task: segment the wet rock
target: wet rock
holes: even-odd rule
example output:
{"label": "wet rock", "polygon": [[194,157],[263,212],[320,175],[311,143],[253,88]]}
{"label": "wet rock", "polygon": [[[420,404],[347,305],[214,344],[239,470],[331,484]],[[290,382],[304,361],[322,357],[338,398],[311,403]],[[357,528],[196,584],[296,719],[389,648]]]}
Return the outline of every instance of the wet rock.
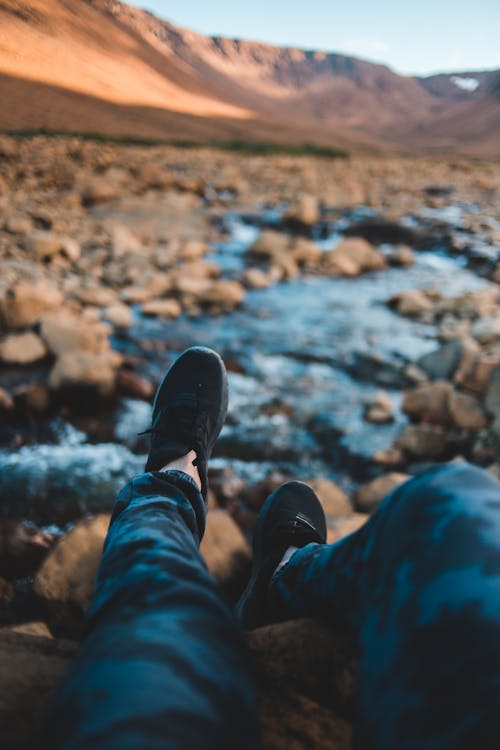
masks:
{"label": "wet rock", "polygon": [[5,579],[10,580],[34,575],[55,541],[55,537],[51,534],[39,529],[34,525],[26,522],[20,523],[13,521],[0,521],[0,575]]}
{"label": "wet rock", "polygon": [[115,383],[118,390],[124,394],[131,397],[148,401],[153,397],[155,389],[152,383],[131,370],[127,369],[119,369],[116,374],[116,379]]}
{"label": "wet rock", "polygon": [[322,258],[323,252],[316,243],[311,240],[301,237],[294,238],[294,240],[290,248],[290,252],[293,259],[298,265],[300,268],[313,269],[315,268]]}
{"label": "wet rock", "polygon": [[352,511],[347,514],[335,516],[329,516],[327,519],[327,543],[331,544],[348,535],[355,532],[365,524],[369,518],[369,515],[364,513],[353,513]]}
{"label": "wet rock", "polygon": [[350,225],[345,231],[345,235],[352,236],[362,237],[373,243],[378,244],[386,243],[393,244],[403,244],[413,246],[422,246],[424,243],[424,238],[422,232],[394,221],[388,220],[381,217],[374,217],[356,222]]}
{"label": "wet rock", "polygon": [[452,378],[461,361],[464,350],[464,344],[459,341],[452,341],[439,348],[439,349],[423,356],[417,361],[418,366],[431,380],[448,380]]}
{"label": "wet rock", "polygon": [[44,713],[55,689],[64,677],[77,650],[77,643],[13,632],[3,629],[0,632],[0,714],[2,718],[2,746],[11,750],[27,750],[37,745]]}
{"label": "wet rock", "polygon": [[376,478],[370,482],[359,487],[354,494],[353,501],[356,509],[364,513],[370,513],[374,511],[385,497],[397,487],[410,478],[408,474],[393,472]]}
{"label": "wet rock", "polygon": [[47,349],[43,341],[34,333],[30,331],[22,334],[12,334],[8,336],[0,342],[0,360],[9,364],[28,364],[44,358],[47,354]]}
{"label": "wet rock", "polygon": [[332,250],[323,253],[322,262],[322,266],[327,273],[345,276],[356,276],[364,272],[379,270],[386,266],[385,260],[382,254],[377,250],[368,242],[362,238],[352,237],[341,241],[339,245]]}
{"label": "wet rock", "polygon": [[49,624],[54,635],[76,638],[80,635],[84,617],[93,595],[94,583],[101,557],[104,540],[108,529],[110,517],[105,514],[80,520],[68,534],[58,541],[47,557],[36,575],[33,587],[35,592],[42,600],[50,618]]}
{"label": "wet rock", "polygon": [[243,303],[245,292],[244,288],[239,282],[231,280],[219,280],[213,282],[204,290],[199,294],[197,301],[204,307],[208,307],[209,311],[220,313],[229,312]]}
{"label": "wet rock", "polygon": [[109,396],[115,388],[115,373],[122,360],[120,355],[113,351],[96,354],[84,351],[68,351],[59,357],[49,375],[49,384],[53,389],[82,387],[94,389],[99,396]]}
{"label": "wet rock", "polygon": [[116,328],[127,328],[131,326],[133,322],[133,312],[126,304],[113,304],[106,307],[103,314],[105,319]]}
{"label": "wet rock", "polygon": [[146,316],[159,317],[168,319],[177,318],[181,313],[182,309],[178,300],[174,299],[157,299],[159,300],[154,300],[144,303],[141,307],[141,313]]}
{"label": "wet rock", "polygon": [[449,414],[452,422],[458,428],[475,432],[481,430],[487,425],[488,421],[487,415],[479,402],[475,397],[455,391],[452,391],[449,396],[448,403]]}
{"label": "wet rock", "polygon": [[48,231],[37,231],[30,234],[26,237],[25,244],[26,250],[34,256],[35,260],[42,263],[48,263],[57,259],[74,263],[79,259],[81,250],[79,245],[74,239],[67,237]]}
{"label": "wet rock", "polygon": [[454,382],[458,385],[481,396],[486,393],[492,374],[496,367],[500,365],[500,357],[494,354],[480,354],[468,344],[467,349],[464,350],[461,362],[454,375]]}
{"label": "wet rock", "polygon": [[49,388],[43,383],[29,383],[16,387],[14,394],[16,407],[19,411],[25,414],[29,417],[36,417],[46,412],[49,408],[51,402],[51,398]]}
{"label": "wet rock", "polygon": [[283,254],[286,253],[290,240],[288,236],[281,232],[273,230],[263,230],[250,248],[247,254],[251,258],[268,261],[280,259]]}
{"label": "wet rock", "polygon": [[242,280],[244,285],[248,288],[253,289],[263,289],[269,287],[271,282],[270,276],[260,269],[256,268],[247,268],[244,273]]}
{"label": "wet rock", "polygon": [[384,424],[394,421],[394,415],[392,401],[386,392],[378,392],[368,399],[365,404],[364,419],[369,422],[376,424]]}
{"label": "wet rock", "polygon": [[303,227],[309,228],[318,221],[320,216],[319,203],[317,197],[311,194],[302,194],[293,204],[286,213],[283,218],[284,223],[298,228]]}
{"label": "wet rock", "polygon": [[488,344],[500,340],[500,312],[494,316],[477,320],[473,323],[471,332],[474,338],[482,344]]}
{"label": "wet rock", "polygon": [[450,397],[453,392],[453,387],[449,382],[443,381],[439,381],[432,383],[423,385],[412,391],[406,394],[402,406],[402,411],[409,416],[430,424],[443,425],[449,424],[450,420],[449,405],[448,407]]}
{"label": "wet rock", "polygon": [[409,290],[392,296],[388,302],[389,307],[396,310],[401,315],[412,317],[419,317],[433,310],[434,303],[425,292],[418,290]]}
{"label": "wet rock", "polygon": [[242,591],[249,576],[251,561],[251,552],[250,547],[241,530],[226,510],[218,508],[208,512],[206,531],[201,543],[200,550],[210,572],[217,582],[226,599],[235,602]]}
{"label": "wet rock", "polygon": [[22,281],[7,290],[0,299],[0,311],[5,324],[8,329],[16,329],[30,326],[35,323],[44,313],[61,306],[63,299],[61,294],[53,285],[46,281],[41,280],[37,281]]}
{"label": "wet rock", "polygon": [[400,244],[402,245],[397,245],[391,248],[389,252],[385,254],[386,259],[390,265],[400,267],[408,267],[414,264],[414,254],[411,248],[407,245]]}

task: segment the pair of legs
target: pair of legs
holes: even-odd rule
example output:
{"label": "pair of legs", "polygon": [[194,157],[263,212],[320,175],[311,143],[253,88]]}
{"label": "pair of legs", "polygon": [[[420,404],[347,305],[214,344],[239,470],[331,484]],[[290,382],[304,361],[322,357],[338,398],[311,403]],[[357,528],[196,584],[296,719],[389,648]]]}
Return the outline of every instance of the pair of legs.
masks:
{"label": "pair of legs", "polygon": [[[440,466],[411,480],[391,494],[364,528],[332,545],[311,542],[300,548],[268,581],[263,616],[270,621],[305,616],[337,623],[340,617],[352,627],[360,651],[355,729],[355,748],[462,750],[500,746],[500,485],[482,470],[466,465]],[[53,704],[45,727],[47,747],[102,750],[173,748],[185,750],[259,748],[257,702],[238,624],[220,598],[198,551],[204,504],[199,479],[189,464],[167,463],[167,471],[151,471],[134,479],[118,496],[105,546],[85,638],[75,663]]]}

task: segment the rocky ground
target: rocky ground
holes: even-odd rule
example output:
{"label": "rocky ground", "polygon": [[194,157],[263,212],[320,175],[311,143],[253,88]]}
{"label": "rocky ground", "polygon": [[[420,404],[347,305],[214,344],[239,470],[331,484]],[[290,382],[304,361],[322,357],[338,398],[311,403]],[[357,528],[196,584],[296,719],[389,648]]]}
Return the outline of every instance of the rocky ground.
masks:
{"label": "rocky ground", "polygon": [[[494,164],[402,158],[355,157],[334,160],[285,156],[241,156],[211,150],[109,145],[70,139],[0,139],[0,362],[0,604],[2,676],[2,707],[9,747],[27,747],[29,729],[73,653],[91,591],[115,490],[132,474],[140,471],[147,445],[136,433],[147,426],[149,405],[164,368],[186,346],[202,342],[221,350],[230,371],[231,407],[211,471],[210,512],[202,551],[227,600],[233,603],[244,586],[250,563],[249,535],[266,494],[287,477],[311,480],[325,508],[331,541],[359,527],[389,490],[430,462],[467,459],[500,476],[500,167]],[[318,624],[302,622],[263,629],[248,637],[258,668],[267,748],[349,747],[354,655],[346,633],[325,633]],[[298,666],[291,679],[289,653],[302,653],[314,628],[314,679]],[[276,693],[286,674],[287,691]]]}

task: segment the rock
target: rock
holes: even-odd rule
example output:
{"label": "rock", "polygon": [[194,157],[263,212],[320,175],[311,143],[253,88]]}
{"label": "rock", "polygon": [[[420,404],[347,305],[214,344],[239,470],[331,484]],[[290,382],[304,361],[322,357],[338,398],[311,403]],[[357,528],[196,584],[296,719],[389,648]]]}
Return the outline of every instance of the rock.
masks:
{"label": "rock", "polygon": [[434,306],[433,301],[429,298],[425,292],[418,290],[409,290],[392,296],[388,302],[389,307],[393,308],[401,315],[411,317],[419,317],[433,310]]}
{"label": "rock", "polygon": [[328,748],[332,750],[348,750],[351,746],[351,726],[342,716],[352,715],[354,698],[356,663],[354,647],[350,637],[340,627],[332,628],[311,620],[294,620],[257,629],[246,635],[247,643],[260,697],[263,748],[278,750],[309,750],[313,748]]}
{"label": "rock", "polygon": [[269,287],[271,280],[269,276],[263,271],[257,268],[249,268],[244,271],[242,282],[247,288],[256,289],[263,289]]}
{"label": "rock", "polygon": [[327,519],[327,543],[331,544],[348,535],[355,532],[365,524],[369,517],[367,514],[361,513],[353,513],[352,511],[347,514],[336,516],[329,516]]}
{"label": "rock", "polygon": [[154,300],[144,303],[141,307],[141,313],[147,316],[160,317],[168,319],[177,318],[181,314],[182,310],[181,306],[178,300],[174,299],[157,299],[159,300]]}
{"label": "rock", "polygon": [[392,402],[389,396],[384,392],[377,392],[374,396],[367,400],[365,405],[364,418],[367,421],[376,424],[383,424],[395,421],[394,420],[394,416]]}
{"label": "rock", "polygon": [[241,503],[247,506],[253,510],[259,510],[268,496],[286,480],[285,476],[278,472],[272,472],[262,480],[253,484],[245,486],[240,492],[240,497]]}
{"label": "rock", "polygon": [[102,286],[78,286],[76,289],[72,290],[72,296],[85,305],[100,307],[110,306],[110,307],[119,304],[117,292],[110,288]]}
{"label": "rock", "polygon": [[85,518],[77,523],[68,534],[59,540],[45,560],[35,578],[33,588],[36,594],[41,597],[49,614],[50,620],[49,624],[53,633],[60,636],[79,638],[83,620],[93,594],[94,583],[101,557],[104,540],[108,529],[110,518],[106,513],[96,516]]}
{"label": "rock", "polygon": [[449,414],[452,422],[458,428],[475,432],[484,428],[488,422],[487,415],[479,402],[475,397],[455,391],[452,391],[449,396],[448,405]]}
{"label": "rock", "polygon": [[448,343],[436,350],[419,358],[417,363],[419,368],[432,380],[448,380],[452,378],[461,361],[464,350],[464,344],[459,341],[453,341]]}
{"label": "rock", "polygon": [[0,387],[0,414],[4,413],[8,413],[14,409],[14,401],[11,396],[4,388]]}
{"label": "rock", "polygon": [[128,305],[116,303],[118,304],[113,304],[106,307],[103,314],[105,319],[109,322],[116,328],[127,328],[131,326],[133,322],[133,312]]}
{"label": "rock", "polygon": [[408,245],[401,244],[393,247],[390,250],[385,256],[390,265],[401,267],[408,267],[414,264],[414,254],[412,250]]}
{"label": "rock", "polygon": [[21,281],[16,285],[6,291],[0,300],[0,310],[5,324],[8,329],[16,329],[30,326],[38,321],[42,314],[53,309],[60,307],[63,301],[62,295],[54,286],[43,280],[37,281]]}
{"label": "rock", "polygon": [[443,425],[449,424],[450,418],[448,404],[450,397],[453,392],[453,386],[449,383],[445,381],[438,381],[430,384],[425,384],[406,394],[402,406],[402,411],[411,417],[416,418],[421,422],[425,422],[430,424]]}
{"label": "rock", "polygon": [[420,425],[409,425],[405,426],[396,441],[396,447],[413,457],[419,459],[429,458],[430,459],[442,459],[448,456],[450,446],[448,441],[446,432],[439,427],[427,424]]}
{"label": "rock", "polygon": [[341,241],[337,247],[332,250],[324,252],[322,256],[322,265],[326,272],[346,276],[356,276],[363,272],[379,270],[386,266],[385,260],[382,254],[368,242],[361,238],[352,237]]}
{"label": "rock", "polygon": [[31,218],[27,215],[21,215],[17,214],[9,217],[5,222],[4,229],[11,234],[23,236],[27,235],[32,229],[32,223]]}
{"label": "rock", "polygon": [[2,727],[2,746],[7,750],[27,750],[40,744],[40,726],[49,701],[56,687],[61,681],[68,670],[77,650],[77,643],[36,636],[1,629],[0,634],[0,711]]}
{"label": "rock", "polygon": [[394,445],[393,447],[383,450],[378,451],[373,454],[372,459],[375,463],[388,468],[397,467],[401,465],[405,462],[405,457],[402,451]]}
{"label": "rock", "polygon": [[0,575],[7,580],[11,580],[34,575],[55,541],[54,535],[43,531],[28,522],[20,523],[13,521],[0,521]]}
{"label": "rock", "polygon": [[101,354],[109,352],[109,326],[99,321],[86,319],[82,316],[77,316],[65,311],[46,313],[41,319],[41,335],[54,355],[61,356],[70,352],[78,351],[96,354]]}
{"label": "rock", "polygon": [[111,351],[98,354],[84,351],[69,351],[58,358],[49,376],[49,383],[52,388],[57,389],[65,387],[89,387],[96,390],[99,395],[104,396],[110,395],[113,391],[115,386],[115,372],[121,361],[121,356],[115,352]]}
{"label": "rock", "polygon": [[88,180],[82,189],[81,196],[82,204],[85,206],[91,206],[112,200],[118,197],[118,187],[103,177],[95,177]]}
{"label": "rock", "polygon": [[49,408],[51,399],[48,387],[43,383],[27,383],[16,388],[14,392],[16,407],[21,410],[31,418],[36,417],[46,412]]}
{"label": "rock", "polygon": [[500,365],[500,359],[498,355],[492,354],[478,354],[476,349],[469,348],[469,343],[463,354],[461,362],[454,375],[454,382],[464,388],[481,396],[486,393],[490,379],[495,368]]}
{"label": "rock", "polygon": [[270,261],[280,258],[287,250],[289,243],[289,237],[281,232],[273,230],[264,230],[250,248],[247,254],[253,258]]}
{"label": "rock", "polygon": [[352,509],[350,501],[346,494],[337,484],[330,480],[325,478],[316,478],[312,479],[306,479],[302,480],[311,487],[318,497],[320,501],[326,516],[331,516],[344,515],[350,513]]}
{"label": "rock", "polygon": [[389,219],[379,216],[377,217],[362,219],[351,224],[345,231],[345,235],[353,235],[365,238],[369,241],[378,244],[387,243],[392,244],[396,244],[400,243],[412,246],[422,246],[424,240],[421,231]]}
{"label": "rock", "polygon": [[43,263],[47,263],[57,259],[74,263],[79,259],[81,250],[79,245],[74,239],[67,237],[48,231],[35,231],[27,236],[25,240],[25,246],[27,251],[32,254],[37,261]]}
{"label": "rock", "polygon": [[251,560],[251,552],[250,547],[241,530],[226,510],[220,508],[208,511],[206,531],[201,543],[200,550],[210,572],[217,582],[226,599],[235,602],[242,591],[249,576]]}
{"label": "rock", "polygon": [[119,369],[116,374],[116,388],[123,393],[131,397],[148,401],[153,397],[155,388],[152,383],[131,370],[127,369]]}
{"label": "rock", "polygon": [[198,301],[203,307],[207,307],[213,312],[229,312],[240,305],[244,301],[245,293],[244,287],[237,281],[233,280],[219,280],[214,282],[199,295]]}
{"label": "rock", "polygon": [[114,259],[121,258],[129,254],[133,254],[140,253],[143,247],[141,242],[138,238],[126,225],[116,224],[111,228],[111,242],[112,256]]}
{"label": "rock", "polygon": [[195,239],[192,239],[185,242],[180,249],[178,255],[179,259],[187,261],[194,261],[203,257],[209,250],[209,248],[206,243]]}
{"label": "rock", "polygon": [[313,195],[305,193],[301,195],[290,208],[283,217],[284,222],[289,224],[307,227],[312,226],[320,217],[320,213],[318,199]]}
{"label": "rock", "polygon": [[401,473],[393,472],[378,477],[370,482],[359,487],[356,491],[353,499],[356,509],[364,513],[370,513],[377,508],[381,501],[391,492],[397,487],[409,479],[411,476]]}
{"label": "rock", "polygon": [[472,326],[472,334],[474,338],[482,344],[488,344],[500,340],[500,312],[494,316],[480,319],[474,322]]}
{"label": "rock", "polygon": [[[8,627],[6,630],[12,633],[18,633],[30,636],[37,636],[52,639],[53,637],[47,625],[43,622],[39,621],[40,622],[28,622]],[[0,632],[0,639],[2,632],[3,628]]]}
{"label": "rock", "polygon": [[313,240],[301,237],[296,237],[293,242],[290,249],[291,255],[294,261],[302,268],[315,268],[322,257],[323,252]]}
{"label": "rock", "polygon": [[47,348],[41,339],[34,333],[30,331],[22,334],[12,334],[8,336],[0,342],[0,359],[9,364],[28,364],[44,358],[47,354]]}
{"label": "rock", "polygon": [[492,428],[496,435],[500,437],[500,365],[492,373],[484,401],[484,406],[486,410],[493,418],[493,423]]}

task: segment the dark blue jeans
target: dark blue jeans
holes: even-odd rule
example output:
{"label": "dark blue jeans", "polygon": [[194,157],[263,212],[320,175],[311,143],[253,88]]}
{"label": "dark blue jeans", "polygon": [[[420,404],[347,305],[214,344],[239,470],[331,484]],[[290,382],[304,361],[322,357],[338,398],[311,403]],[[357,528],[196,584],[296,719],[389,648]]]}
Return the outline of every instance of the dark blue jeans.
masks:
{"label": "dark blue jeans", "polygon": [[[271,581],[268,604],[274,618],[317,617],[332,624],[344,619],[352,627],[360,650],[354,745],[362,750],[498,750],[500,740],[500,484],[481,470],[466,464],[437,467],[409,481],[390,495],[364,528],[332,545],[309,545],[298,551]],[[85,639],[72,670],[54,702],[47,725],[48,747],[96,750],[154,750],[159,747],[179,750],[259,748],[258,723],[255,695],[238,628],[220,598],[198,552],[196,520],[201,500],[192,481],[179,471],[140,475],[119,495],[106,543]]]}

